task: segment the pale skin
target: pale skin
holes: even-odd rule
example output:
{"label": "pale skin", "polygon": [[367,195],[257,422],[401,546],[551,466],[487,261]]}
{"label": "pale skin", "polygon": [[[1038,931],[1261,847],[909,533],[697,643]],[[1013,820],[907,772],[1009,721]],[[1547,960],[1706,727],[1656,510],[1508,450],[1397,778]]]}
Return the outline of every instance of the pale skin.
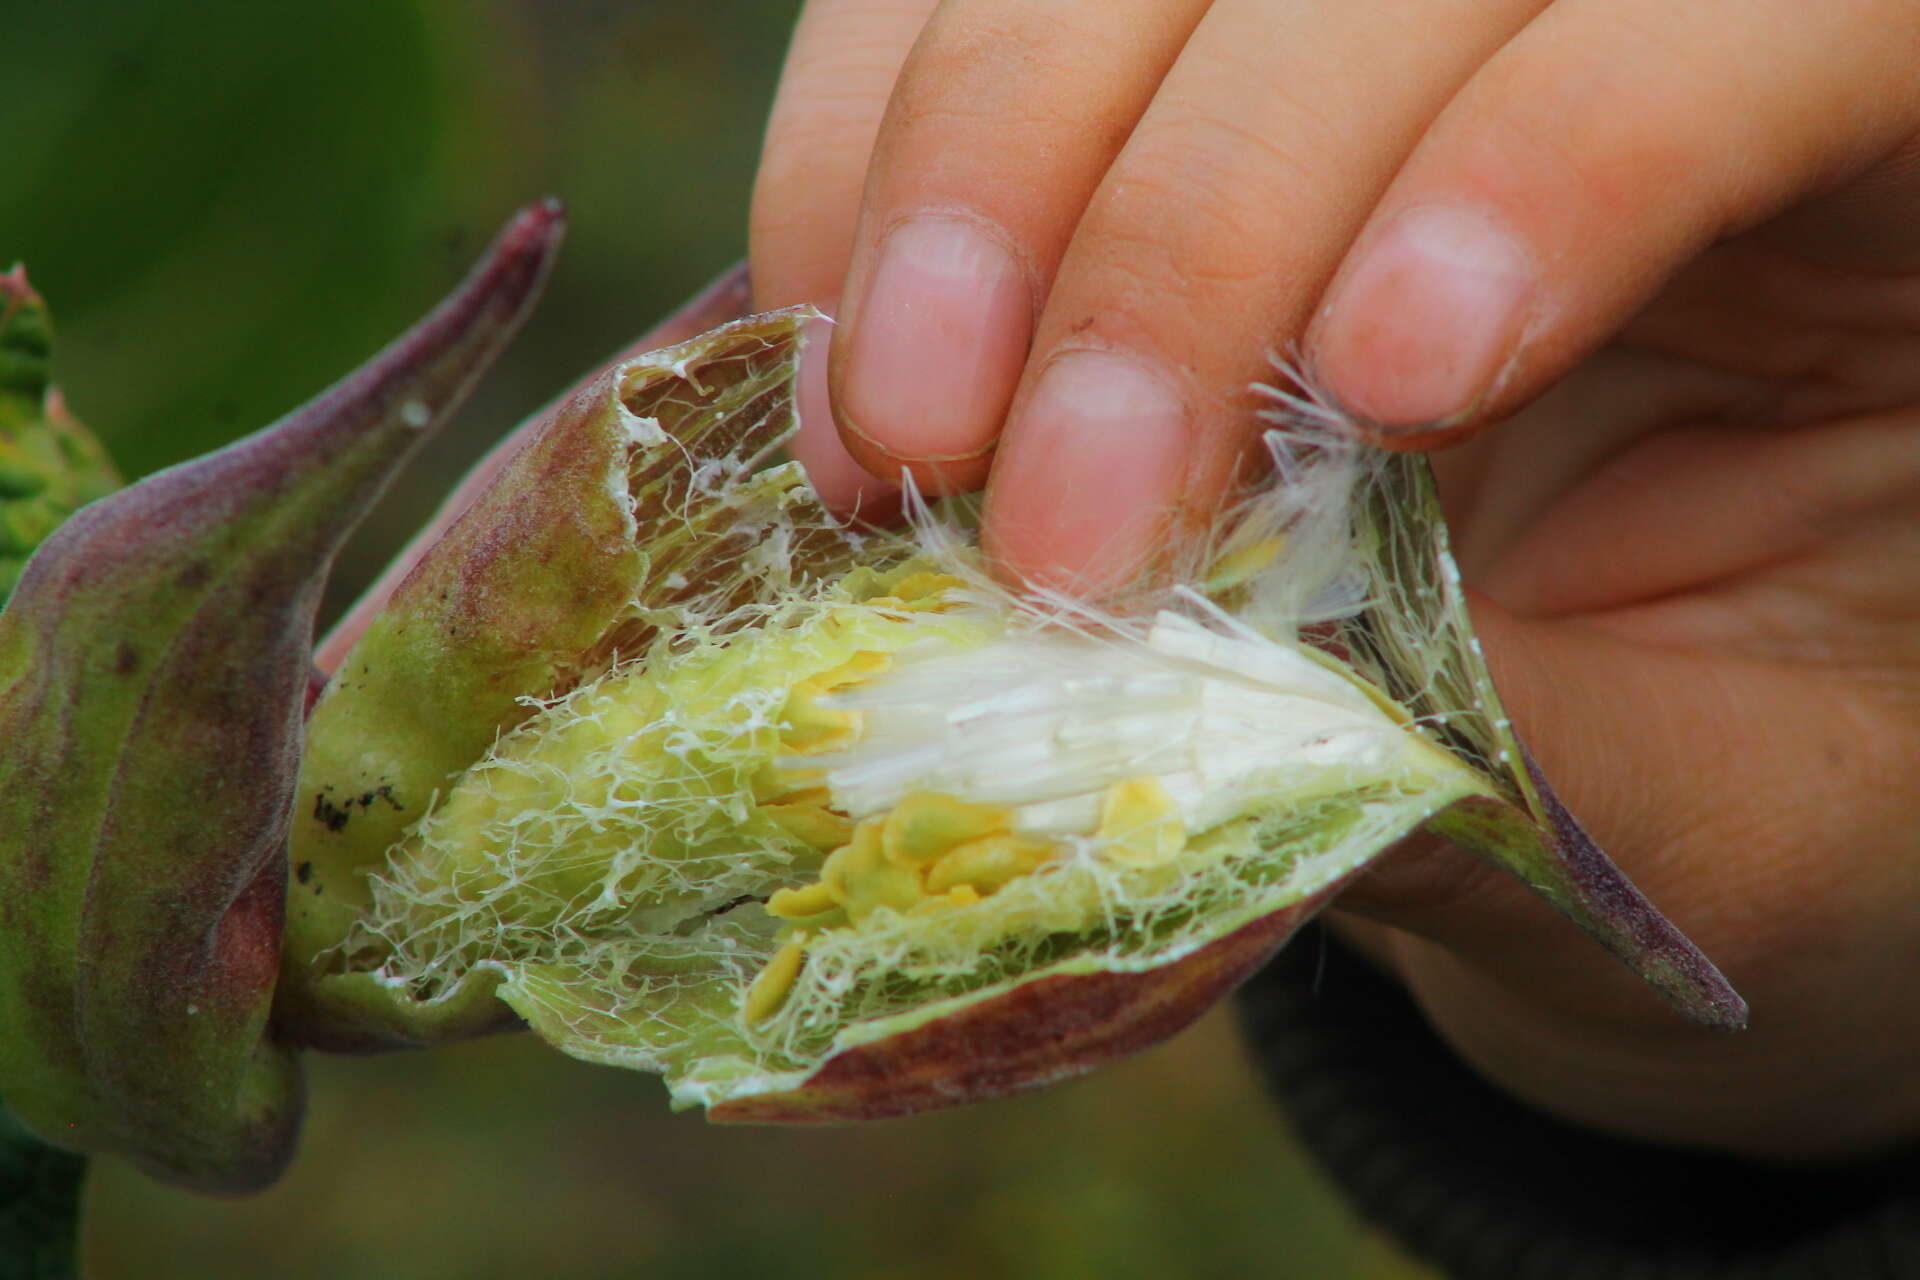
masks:
{"label": "pale skin", "polygon": [[1920,1136],[1920,415],[1920,9],[1907,0],[1713,0],[814,0],[802,14],[774,112],[754,207],[752,258],[759,304],[823,303],[839,317],[824,378],[813,371],[803,455],[838,504],[885,499],[870,473],[988,491],[984,543],[1003,575],[1099,593],[1144,570],[1218,504],[1250,457],[1252,384],[1275,348],[1303,352],[1325,388],[1391,447],[1432,449],[1485,646],[1519,725],[1571,807],[1647,894],[1719,964],[1752,1004],[1752,1029],[1731,1036],[1692,1029],[1513,882],[1446,848],[1407,847],[1344,899],[1339,927],[1408,985],[1438,1029],[1482,1072],[1532,1104],[1608,1131],[1783,1160],[1848,1158]]}

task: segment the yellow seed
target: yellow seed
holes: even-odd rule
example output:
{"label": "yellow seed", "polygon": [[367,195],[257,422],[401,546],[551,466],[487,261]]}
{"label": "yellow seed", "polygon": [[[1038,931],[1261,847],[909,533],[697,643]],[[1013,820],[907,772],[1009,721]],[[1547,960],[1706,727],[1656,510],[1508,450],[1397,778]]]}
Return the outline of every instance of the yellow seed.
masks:
{"label": "yellow seed", "polygon": [[836,903],[844,904],[848,896],[848,879],[859,875],[873,852],[879,849],[879,822],[873,818],[856,824],[853,836],[847,844],[833,851],[824,862],[821,873],[821,883],[830,893]]}
{"label": "yellow seed", "polygon": [[902,799],[886,816],[881,830],[884,855],[898,866],[919,869],[933,863],[957,845],[1012,828],[1015,814],[1005,807],[970,803],[943,793],[915,792]]}
{"label": "yellow seed", "polygon": [[923,571],[908,575],[895,584],[892,594],[904,603],[924,609],[938,610],[952,607],[959,602],[942,599],[948,591],[966,586],[962,580],[952,575]]}
{"label": "yellow seed", "polygon": [[840,665],[793,684],[782,712],[782,747],[795,754],[805,755],[845,749],[858,739],[862,720],[858,712],[821,707],[819,701],[835,690],[859,682],[888,669],[892,656],[882,651],[862,650]]}
{"label": "yellow seed", "polygon": [[802,919],[835,909],[838,905],[825,883],[815,883],[804,887],[779,889],[767,901],[767,909],[770,914],[785,919]]}
{"label": "yellow seed", "polygon": [[1057,848],[1051,841],[1002,833],[988,836],[958,845],[931,867],[926,875],[926,887],[930,892],[941,893],[961,887],[969,887],[981,894],[990,894],[1017,878],[1029,874],[1054,856]]}
{"label": "yellow seed", "polygon": [[822,869],[822,881],[836,902],[843,906],[849,918],[857,923],[883,906],[906,912],[924,896],[917,873],[888,862],[882,853],[881,820],[870,819],[857,825],[852,842],[831,854]]}
{"label": "yellow seed", "polygon": [[1285,535],[1276,535],[1225,553],[1213,562],[1201,586],[1207,594],[1217,594],[1241,585],[1265,569],[1275,561],[1284,547]]}
{"label": "yellow seed", "polygon": [[760,806],[763,812],[788,833],[805,843],[822,850],[831,850],[849,842],[853,832],[853,824],[850,819],[817,803],[779,803]]}
{"label": "yellow seed", "polygon": [[910,914],[925,915],[956,907],[973,905],[981,901],[981,895],[969,885],[962,884],[937,897],[926,898],[911,908]]}
{"label": "yellow seed", "polygon": [[1156,778],[1142,777],[1116,782],[1104,794],[1098,834],[1102,841],[1102,855],[1114,862],[1132,866],[1152,866],[1169,861],[1185,849],[1186,833],[1177,806]]}
{"label": "yellow seed", "polygon": [[823,769],[790,769],[769,763],[756,771],[751,783],[752,793],[757,803],[805,803],[828,804],[832,798],[829,789],[820,784],[827,774]]}
{"label": "yellow seed", "polygon": [[750,1024],[761,1022],[778,1010],[785,1001],[802,967],[806,934],[802,933],[795,936],[779,948],[748,987],[742,1002],[743,1017]]}
{"label": "yellow seed", "polygon": [[783,710],[781,744],[785,750],[794,754],[809,755],[844,749],[857,741],[861,728],[858,712],[819,707],[816,700],[826,692],[816,687],[812,681],[802,681],[793,687]]}

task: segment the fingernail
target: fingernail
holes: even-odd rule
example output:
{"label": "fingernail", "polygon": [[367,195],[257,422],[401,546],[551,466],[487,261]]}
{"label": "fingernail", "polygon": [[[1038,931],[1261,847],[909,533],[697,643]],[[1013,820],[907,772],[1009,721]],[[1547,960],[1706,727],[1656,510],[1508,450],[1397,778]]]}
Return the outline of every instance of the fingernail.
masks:
{"label": "fingernail", "polygon": [[1025,360],[1033,326],[1031,290],[1006,249],[970,223],[952,217],[922,216],[903,223],[887,236],[851,334],[845,374],[840,386],[842,423],[887,452],[902,459],[929,460],[975,456],[993,445]]}
{"label": "fingernail", "polygon": [[997,458],[987,514],[988,550],[1004,571],[1025,582],[1096,597],[1124,586],[1156,557],[1186,478],[1191,433],[1186,408],[1170,384],[1126,354],[1102,351],[1072,351],[1047,365]]}
{"label": "fingernail", "polygon": [[1537,282],[1538,271],[1524,245],[1480,213],[1455,207],[1426,204],[1405,210],[1360,248],[1360,257],[1335,284],[1313,339],[1316,370],[1333,396],[1352,411],[1383,427],[1419,427],[1443,422],[1468,413],[1495,383],[1516,344]]}

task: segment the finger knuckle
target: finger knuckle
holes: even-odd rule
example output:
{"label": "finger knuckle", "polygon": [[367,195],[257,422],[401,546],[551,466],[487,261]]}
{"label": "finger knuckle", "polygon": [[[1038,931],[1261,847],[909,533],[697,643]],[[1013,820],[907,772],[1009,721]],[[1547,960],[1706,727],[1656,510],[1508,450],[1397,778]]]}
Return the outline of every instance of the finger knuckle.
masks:
{"label": "finger knuckle", "polygon": [[1651,198],[1673,200],[1700,187],[1715,158],[1702,153],[1697,130],[1683,124],[1725,108],[1707,97],[1692,58],[1683,51],[1643,45],[1643,56],[1629,65],[1622,60],[1513,58],[1498,60],[1481,73],[1463,147],[1467,165],[1493,186],[1534,193],[1555,205],[1571,204],[1608,219],[1644,218]]}

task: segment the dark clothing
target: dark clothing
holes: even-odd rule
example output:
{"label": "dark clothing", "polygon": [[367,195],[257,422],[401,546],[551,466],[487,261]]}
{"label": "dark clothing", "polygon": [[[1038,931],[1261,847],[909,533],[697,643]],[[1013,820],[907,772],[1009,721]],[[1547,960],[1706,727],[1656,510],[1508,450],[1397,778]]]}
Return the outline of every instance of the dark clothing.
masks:
{"label": "dark clothing", "polygon": [[1458,1280],[1812,1280],[1867,1280],[1920,1276],[1920,1153],[1829,1171],[1776,1168],[1736,1159],[1606,1137],[1534,1112],[1483,1081],[1448,1051],[1401,988],[1311,926],[1241,992],[1241,1020],[1269,1084],[1290,1113],[1300,1138],[1364,1216]]}

